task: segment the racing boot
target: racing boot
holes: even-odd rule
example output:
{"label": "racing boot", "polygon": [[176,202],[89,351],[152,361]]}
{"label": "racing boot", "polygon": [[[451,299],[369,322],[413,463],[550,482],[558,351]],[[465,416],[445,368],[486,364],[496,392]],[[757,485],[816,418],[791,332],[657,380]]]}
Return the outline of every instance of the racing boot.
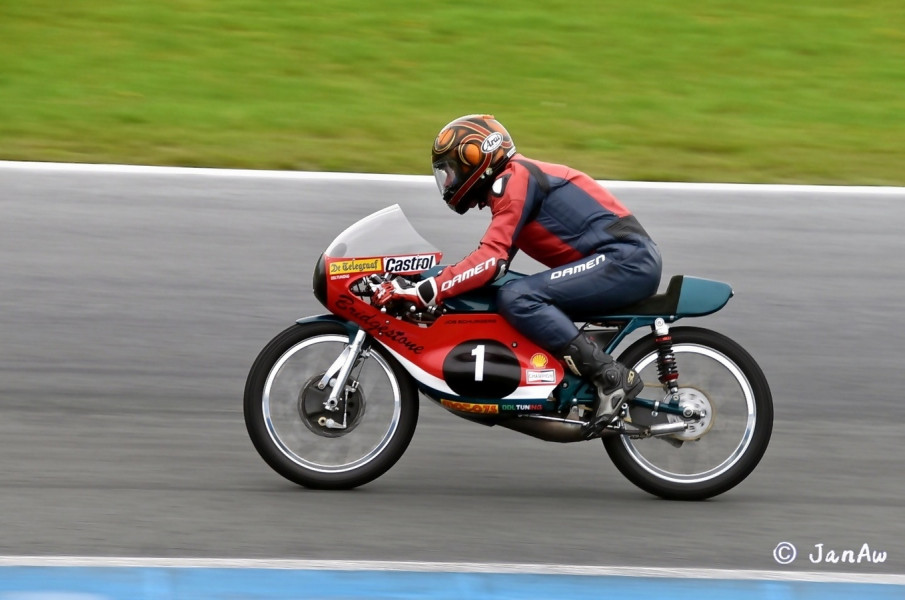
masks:
{"label": "racing boot", "polygon": [[580,334],[569,343],[562,351],[563,360],[572,372],[591,381],[597,387],[597,399],[592,408],[593,414],[584,433],[586,440],[598,436],[612,421],[623,403],[636,397],[643,387],[643,382],[634,370],[628,369],[598,347],[592,339]]}

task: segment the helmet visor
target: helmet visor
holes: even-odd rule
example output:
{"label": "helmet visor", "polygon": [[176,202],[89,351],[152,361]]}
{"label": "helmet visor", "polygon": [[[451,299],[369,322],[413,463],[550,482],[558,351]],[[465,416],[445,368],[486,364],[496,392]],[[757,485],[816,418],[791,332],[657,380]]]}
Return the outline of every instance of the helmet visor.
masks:
{"label": "helmet visor", "polygon": [[438,161],[433,164],[433,173],[439,190],[444,199],[448,201],[461,183],[458,172],[453,162],[448,160]]}

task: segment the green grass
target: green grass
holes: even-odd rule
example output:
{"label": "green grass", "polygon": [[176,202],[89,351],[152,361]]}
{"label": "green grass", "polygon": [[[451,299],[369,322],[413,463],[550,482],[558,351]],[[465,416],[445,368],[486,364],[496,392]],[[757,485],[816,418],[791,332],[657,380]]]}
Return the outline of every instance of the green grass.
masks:
{"label": "green grass", "polygon": [[429,173],[429,147],[439,127],[460,114],[491,111],[508,127],[522,153],[541,159],[568,163],[604,179],[876,184],[905,184],[905,5],[899,0],[701,0],[445,1],[378,0],[305,2],[289,0],[0,0],[0,159],[406,173]]}

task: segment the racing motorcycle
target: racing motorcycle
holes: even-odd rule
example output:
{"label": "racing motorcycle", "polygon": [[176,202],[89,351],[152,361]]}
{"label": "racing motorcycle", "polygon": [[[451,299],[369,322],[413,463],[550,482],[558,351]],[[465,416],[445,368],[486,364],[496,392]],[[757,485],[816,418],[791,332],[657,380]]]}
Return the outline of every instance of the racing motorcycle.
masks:
{"label": "racing motorcycle", "polygon": [[[248,434],[261,457],[281,476],[307,488],[346,489],[366,484],[388,471],[404,453],[416,429],[420,393],[456,415],[481,424],[508,428],[546,441],[564,443],[586,441],[596,391],[593,384],[573,374],[557,358],[512,328],[496,310],[496,291],[522,274],[510,271],[487,286],[447,300],[440,308],[416,309],[412,304],[377,308],[370,301],[375,286],[397,276],[413,280],[439,272],[442,253],[418,234],[397,204],[363,218],[343,231],[320,256],[313,275],[313,292],[329,313],[300,319],[265,346],[251,367],[244,394],[244,414]],[[763,372],[748,352],[728,337],[705,328],[671,325],[681,318],[705,316],[721,309],[734,293],[727,283],[677,274],[669,282],[665,292],[611,313],[591,316],[575,323],[611,355],[633,331],[651,329],[621,352],[617,360],[638,372],[645,384],[639,396],[616,407],[609,424],[592,432],[621,473],[639,488],[666,499],[699,500],[721,494],[745,480],[762,458],[771,437],[773,413],[771,392]]]}

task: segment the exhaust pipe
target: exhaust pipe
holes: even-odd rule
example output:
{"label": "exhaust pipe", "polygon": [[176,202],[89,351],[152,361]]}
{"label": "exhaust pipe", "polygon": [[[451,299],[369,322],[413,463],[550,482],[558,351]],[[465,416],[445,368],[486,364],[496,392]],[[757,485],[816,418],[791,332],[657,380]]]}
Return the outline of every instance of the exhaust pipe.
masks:
{"label": "exhaust pipe", "polygon": [[[495,424],[545,441],[561,443],[570,443],[584,440],[583,431],[585,423],[581,421],[537,415],[526,415],[511,418],[496,422]],[[601,436],[627,434],[631,436],[652,437],[664,436],[684,432],[687,428],[687,423],[683,422],[653,424],[648,430],[626,430],[606,429],[601,432]]]}
{"label": "exhaust pipe", "polygon": [[583,440],[582,432],[585,422],[537,415],[526,416],[514,417],[497,422],[497,425],[546,441],[562,443],[568,443]]}
{"label": "exhaust pipe", "polygon": [[[584,440],[583,430],[586,423],[582,421],[539,415],[525,415],[497,421],[495,424],[546,441],[562,443],[569,443]],[[643,437],[652,437],[665,436],[686,431],[688,426],[686,422],[680,422],[656,424],[644,429],[634,431],[628,430],[605,429],[601,432],[601,436],[627,434],[639,434]]]}
{"label": "exhaust pipe", "polygon": [[673,423],[664,423],[650,426],[650,436],[660,436],[683,432],[687,429],[688,425],[686,422],[677,422]]}

